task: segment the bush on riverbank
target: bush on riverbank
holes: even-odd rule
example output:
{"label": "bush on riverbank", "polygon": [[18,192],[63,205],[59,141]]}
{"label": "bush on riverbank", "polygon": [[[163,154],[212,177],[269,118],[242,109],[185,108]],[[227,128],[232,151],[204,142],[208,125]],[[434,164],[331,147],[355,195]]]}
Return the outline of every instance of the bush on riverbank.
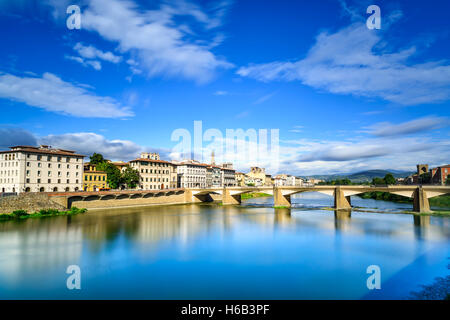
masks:
{"label": "bush on riverbank", "polygon": [[269,197],[272,195],[264,193],[252,192],[254,193],[245,193],[241,195],[241,199],[248,199],[262,197]]}
{"label": "bush on riverbank", "polygon": [[41,217],[55,216],[68,215],[73,215],[81,213],[85,213],[88,209],[80,209],[76,207],[73,207],[69,210],[65,211],[61,211],[54,209],[44,209],[37,212],[31,213],[26,212],[28,211],[22,210],[17,210],[10,213],[4,214],[0,214],[0,221],[15,219],[21,219]]}

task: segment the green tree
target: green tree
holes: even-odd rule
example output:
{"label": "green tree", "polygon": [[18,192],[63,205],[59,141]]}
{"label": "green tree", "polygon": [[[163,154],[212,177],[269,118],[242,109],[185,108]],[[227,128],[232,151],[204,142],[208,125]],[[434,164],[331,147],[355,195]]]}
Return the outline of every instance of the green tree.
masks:
{"label": "green tree", "polygon": [[103,162],[99,164],[98,163],[97,170],[106,172],[107,174],[107,181],[110,188],[114,189],[118,189],[123,183],[123,181],[122,176],[120,171],[116,166],[111,163],[107,162]]}
{"label": "green tree", "polygon": [[390,185],[394,185],[396,183],[396,179],[394,177],[391,173],[387,173],[389,174],[386,174],[384,178],[385,184]]}
{"label": "green tree", "polygon": [[104,157],[101,154],[95,153],[94,152],[92,156],[90,156],[90,163],[94,165],[97,165],[105,162],[105,161]]}
{"label": "green tree", "polygon": [[138,170],[132,168],[128,166],[127,166],[122,174],[122,179],[123,183],[125,183],[127,187],[127,188],[135,189],[140,180],[140,175],[138,171]]}
{"label": "green tree", "polygon": [[431,183],[431,173],[429,172],[425,172],[427,173],[420,174],[419,178],[418,181],[419,179],[419,184],[427,184]]}
{"label": "green tree", "polygon": [[386,183],[386,181],[382,178],[375,177],[374,179],[373,177],[372,184],[375,185],[385,185]]}
{"label": "green tree", "polygon": [[446,185],[450,185],[450,175],[448,175],[446,179]]}

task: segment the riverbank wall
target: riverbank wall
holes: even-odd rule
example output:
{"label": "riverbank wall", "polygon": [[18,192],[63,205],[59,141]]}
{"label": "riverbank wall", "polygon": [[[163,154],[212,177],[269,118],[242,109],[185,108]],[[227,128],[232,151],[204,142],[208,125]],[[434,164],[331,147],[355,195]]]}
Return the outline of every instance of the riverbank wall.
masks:
{"label": "riverbank wall", "polygon": [[0,213],[11,213],[17,210],[24,210],[28,212],[36,212],[42,210],[50,209],[61,210],[66,210],[66,207],[56,202],[52,201],[48,194],[42,193],[22,193],[15,196],[0,197]]}

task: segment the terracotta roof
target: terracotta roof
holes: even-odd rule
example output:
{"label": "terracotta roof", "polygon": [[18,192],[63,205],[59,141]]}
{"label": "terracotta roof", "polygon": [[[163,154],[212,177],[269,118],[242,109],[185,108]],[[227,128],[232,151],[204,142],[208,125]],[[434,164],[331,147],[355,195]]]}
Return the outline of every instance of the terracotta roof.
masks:
{"label": "terracotta roof", "polygon": [[185,162],[181,162],[183,163],[178,163],[175,165],[190,165],[204,167],[210,167],[210,165],[201,163],[197,163]]}
{"label": "terracotta roof", "polygon": [[[0,153],[22,152],[37,153],[41,154],[54,155],[64,155],[66,156],[85,157],[85,155],[77,154],[73,151],[68,150],[56,149],[45,149],[37,147],[27,146],[15,146],[9,148],[12,150],[7,151],[0,151]],[[19,150],[13,150],[11,149],[16,149],[16,148]]]}

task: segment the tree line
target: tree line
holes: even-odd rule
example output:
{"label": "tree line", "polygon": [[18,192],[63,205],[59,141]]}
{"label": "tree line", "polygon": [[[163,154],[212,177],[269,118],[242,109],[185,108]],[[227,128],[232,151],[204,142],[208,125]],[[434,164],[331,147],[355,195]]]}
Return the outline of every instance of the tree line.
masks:
{"label": "tree line", "polygon": [[359,185],[363,184],[368,185],[372,184],[373,185],[392,185],[396,184],[396,180],[394,176],[390,173],[387,173],[384,178],[379,178],[377,177],[373,178],[371,182],[352,182],[349,178],[331,180],[318,183],[320,185]]}
{"label": "tree line", "polygon": [[94,153],[90,158],[90,164],[95,165],[97,170],[106,172],[107,176],[107,183],[111,189],[118,189],[122,188],[133,189],[139,184],[140,179],[140,175],[138,170],[134,169],[127,165],[123,171],[119,170],[114,164],[105,159],[102,154]]}

